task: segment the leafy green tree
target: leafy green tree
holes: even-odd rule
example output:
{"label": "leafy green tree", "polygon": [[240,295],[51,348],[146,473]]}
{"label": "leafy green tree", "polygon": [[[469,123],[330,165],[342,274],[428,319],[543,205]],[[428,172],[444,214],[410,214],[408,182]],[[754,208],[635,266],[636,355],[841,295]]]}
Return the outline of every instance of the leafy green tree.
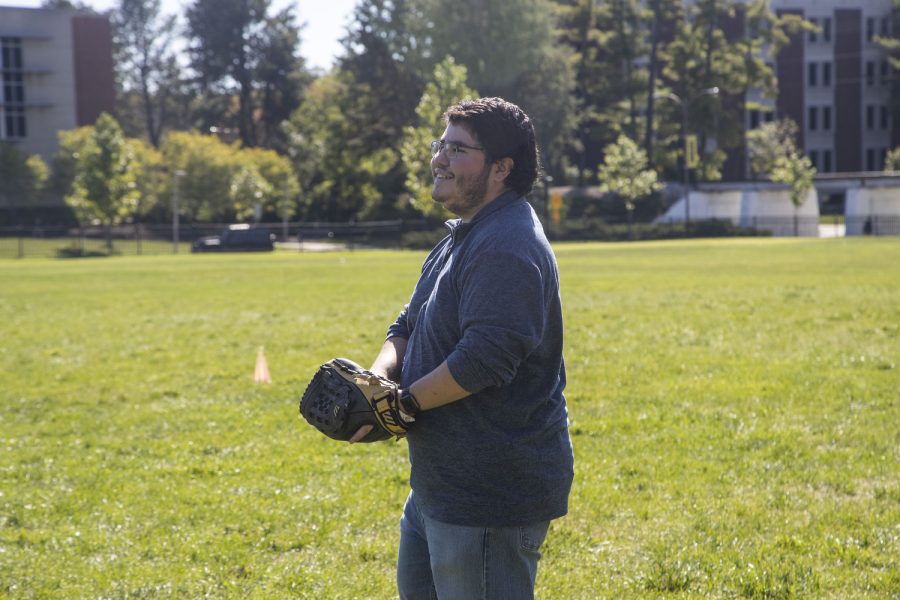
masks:
{"label": "leafy green tree", "polygon": [[803,155],[798,150],[794,150],[777,157],[771,176],[773,182],[782,183],[789,186],[791,200],[795,207],[801,206],[805,201],[809,192],[813,186],[813,181],[816,171],[809,158]]}
{"label": "leafy green tree", "polygon": [[162,151],[165,163],[168,167],[170,175],[166,190],[166,196],[171,197],[175,177],[179,177],[178,186],[180,210],[190,221],[219,221],[228,220],[232,216],[231,191],[232,178],[236,170],[236,155],[238,146],[234,144],[226,144],[216,137],[195,132],[169,132],[162,145]]}
{"label": "leafy green tree", "polygon": [[45,162],[37,155],[27,155],[13,145],[8,143],[0,142],[0,202],[7,206],[26,205],[37,200],[44,188],[49,176],[49,170]]}
{"label": "leafy green tree", "polygon": [[895,171],[900,171],[900,147],[897,147],[887,153],[885,158],[884,169],[882,170],[890,172]]}
{"label": "leafy green tree", "polygon": [[633,221],[633,213],[636,207],[636,202],[661,188],[656,171],[648,167],[646,152],[635,142],[624,134],[619,136],[615,143],[611,144],[604,149],[604,159],[597,169],[601,192],[615,194],[623,200],[629,217],[629,226]]}
{"label": "leafy green tree", "polygon": [[262,179],[263,183],[258,189],[262,192],[259,199],[264,211],[271,213],[279,217],[290,219],[297,214],[300,187],[290,159],[271,150],[259,148],[241,149],[238,156],[241,164],[247,165]]}
{"label": "leafy green tree", "polygon": [[574,77],[568,48],[556,45],[554,6],[549,0],[415,0],[414,4],[419,17],[410,21],[417,47],[433,60],[425,72],[418,72],[421,80],[429,80],[434,65],[448,55],[467,68],[469,85],[485,96],[500,96],[521,106],[534,121],[538,141],[545,161],[555,165],[558,161],[555,155],[567,140],[569,131],[573,124],[574,101],[571,96],[574,85]]}
{"label": "leafy green tree", "polygon": [[392,180],[399,161],[398,139],[391,145],[372,146],[364,134],[367,122],[364,108],[371,99],[363,97],[370,92],[368,86],[356,84],[350,72],[338,71],[315,81],[309,89],[303,104],[293,115],[286,127],[290,135],[290,154],[304,191],[302,205],[305,218],[313,220],[340,221],[355,219],[383,218],[386,208],[391,208],[390,214],[396,214],[391,205],[402,189],[399,183],[393,185]]}
{"label": "leafy green tree", "polygon": [[71,193],[65,197],[66,202],[71,206],[81,222],[97,221],[108,227],[119,223],[135,214],[141,196],[136,186],[138,166],[131,153],[121,128],[114,118],[104,112],[97,120],[86,143],[76,154],[74,166],[74,179]]}
{"label": "leafy green tree", "polygon": [[426,215],[441,214],[445,212],[441,206],[432,201],[431,196],[432,180],[430,162],[431,158],[429,147],[430,142],[441,137],[444,127],[441,116],[449,106],[464,99],[472,99],[477,97],[477,93],[466,85],[466,67],[456,64],[452,57],[448,56],[435,67],[432,80],[428,83],[416,109],[417,124],[406,128],[401,151],[402,158],[407,170],[406,186],[410,201],[415,208]]}
{"label": "leafy green tree", "polygon": [[[756,0],[746,3],[735,0],[698,0],[689,9],[684,19],[680,22],[674,39],[667,47],[668,60],[662,72],[670,90],[689,104],[687,132],[698,135],[701,162],[697,177],[706,181],[720,179],[727,150],[744,147],[744,105],[734,100],[752,88],[762,90],[765,95],[774,96],[776,80],[769,62],[788,40],[787,33],[812,26],[794,15],[775,16],[766,0]],[[658,106],[673,130],[681,117],[680,107],[668,103]],[[727,22],[743,22],[748,35],[729,37],[723,28]],[[707,152],[706,139],[716,137],[716,149]],[[721,93],[714,97],[703,92],[715,86]],[[673,153],[667,153],[666,166],[673,167]],[[767,59],[762,53],[765,47],[768,53]]]}
{"label": "leafy green tree", "polygon": [[795,207],[802,206],[811,188],[816,171],[809,159],[797,148],[796,137],[798,129],[796,123],[788,119],[763,124],[758,128],[749,132],[747,136],[751,167],[755,175],[765,175],[771,181],[789,186],[791,200]]}
{"label": "leafy green tree", "polygon": [[181,68],[176,57],[176,19],[174,15],[166,17],[161,13],[161,0],[120,0],[112,15],[117,76],[120,89],[118,106],[120,116],[135,109],[141,114],[134,117],[143,124],[141,130],[154,147],[159,147],[163,131],[169,126],[178,107],[176,96],[182,86]]}
{"label": "leafy green tree", "polygon": [[229,195],[236,220],[242,221],[251,219],[257,214],[257,210],[261,210],[266,198],[272,196],[272,186],[264,179],[256,168],[251,165],[246,165],[240,167],[233,176],[230,183]]}
{"label": "leafy green tree", "polygon": [[757,128],[747,133],[747,144],[750,161],[751,171],[754,177],[761,177],[769,178],[774,169],[779,158],[784,157],[797,152],[796,137],[799,130],[797,124],[789,118],[763,123]]}

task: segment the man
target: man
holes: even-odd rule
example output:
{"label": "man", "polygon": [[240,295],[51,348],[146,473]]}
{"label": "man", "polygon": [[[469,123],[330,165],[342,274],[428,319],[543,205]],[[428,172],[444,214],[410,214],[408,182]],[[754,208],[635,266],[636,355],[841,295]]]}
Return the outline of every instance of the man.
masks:
{"label": "man", "polygon": [[370,370],[400,382],[402,406],[412,420],[407,435],[411,466],[411,491],[402,516],[397,578],[401,598],[480,599],[532,597],[541,545],[552,520],[565,514],[573,475],[573,457],[563,391],[566,381],[562,353],[563,336],[558,273],[555,258],[534,212],[524,198],[537,178],[538,162],[533,126],[521,108],[496,97],[458,103],[445,113],[446,128],[440,141],[432,142],[433,198],[459,217],[447,223],[451,233],[428,255],[411,299],[388,330],[387,340]]}

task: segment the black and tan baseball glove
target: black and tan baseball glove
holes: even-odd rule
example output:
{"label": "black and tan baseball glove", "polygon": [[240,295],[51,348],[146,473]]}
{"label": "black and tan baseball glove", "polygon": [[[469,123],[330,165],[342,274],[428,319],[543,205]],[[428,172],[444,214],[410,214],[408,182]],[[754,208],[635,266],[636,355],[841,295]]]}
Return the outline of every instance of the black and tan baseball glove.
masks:
{"label": "black and tan baseball glove", "polygon": [[320,366],[303,394],[300,403],[300,413],[312,425],[327,436],[336,440],[347,441],[364,426],[371,425],[371,431],[357,441],[372,442],[403,437],[414,419],[408,414],[401,414],[399,402],[399,390],[397,384],[364,369],[353,361],[343,358],[335,358]]}

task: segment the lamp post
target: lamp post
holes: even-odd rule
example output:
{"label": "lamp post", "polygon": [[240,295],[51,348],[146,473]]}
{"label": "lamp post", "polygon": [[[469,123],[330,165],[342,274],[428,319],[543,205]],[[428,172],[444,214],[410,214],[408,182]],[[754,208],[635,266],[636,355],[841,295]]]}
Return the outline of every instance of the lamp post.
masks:
{"label": "lamp post", "polygon": [[657,93],[654,94],[654,99],[661,98],[669,99],[680,106],[682,115],[680,135],[683,154],[682,155],[682,166],[683,188],[685,207],[685,218],[686,224],[690,225],[689,190],[689,168],[687,158],[687,124],[690,104],[694,101],[703,96],[708,95],[717,96],[720,90],[717,86],[705,89],[692,99],[685,100],[673,92]]}
{"label": "lamp post", "polygon": [[176,170],[173,174],[173,252],[177,255],[179,248],[179,214],[180,210],[179,201],[179,180],[187,173],[183,170]]}

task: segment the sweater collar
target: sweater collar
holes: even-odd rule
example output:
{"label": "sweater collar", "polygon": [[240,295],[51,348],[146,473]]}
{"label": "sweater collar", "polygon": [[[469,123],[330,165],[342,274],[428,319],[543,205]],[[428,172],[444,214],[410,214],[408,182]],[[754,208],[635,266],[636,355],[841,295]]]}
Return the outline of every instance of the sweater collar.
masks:
{"label": "sweater collar", "polygon": [[461,218],[452,219],[445,222],[445,224],[449,229],[454,243],[459,243],[464,239],[475,225],[484,220],[494,213],[513,204],[523,198],[515,192],[511,190],[502,193],[479,210],[470,222],[464,223]]}

